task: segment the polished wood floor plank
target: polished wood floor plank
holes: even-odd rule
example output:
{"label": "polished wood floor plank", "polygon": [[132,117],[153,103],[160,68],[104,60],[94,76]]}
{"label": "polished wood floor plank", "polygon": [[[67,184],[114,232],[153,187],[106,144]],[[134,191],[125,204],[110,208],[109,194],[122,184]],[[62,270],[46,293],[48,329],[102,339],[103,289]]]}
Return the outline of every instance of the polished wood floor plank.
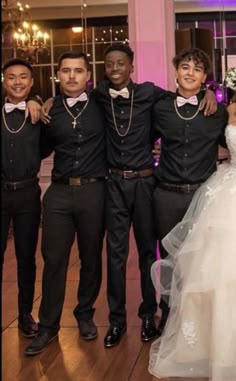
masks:
{"label": "polished wood floor plank", "polygon": [[[21,336],[16,328],[10,328],[3,333],[3,339],[2,344],[4,349],[2,358],[4,381],[9,381],[14,380],[21,381],[32,380],[30,381],[44,380],[44,375],[49,380],[65,381],[66,380],[91,381],[114,381],[114,374],[119,374],[119,381],[127,379],[127,375],[131,374],[133,368],[138,354],[143,344],[139,341],[139,329],[136,327],[122,337],[122,351],[119,346],[112,349],[105,349],[103,346],[103,338],[106,331],[106,327],[98,327],[99,334],[97,339],[92,342],[87,342],[81,339],[79,335],[79,330],[72,328],[63,328],[60,330],[59,339],[51,343],[42,353],[37,356],[29,357],[24,356],[23,353],[25,347],[29,341]],[[14,357],[14,367],[9,365]]]}
{"label": "polished wood floor plank", "polygon": [[142,349],[139,354],[136,365],[129,380],[130,381],[135,381],[139,380],[146,381],[152,381],[157,380],[156,378],[149,374],[147,369],[149,358],[149,354],[151,343],[145,343],[145,345],[143,345]]}
{"label": "polished wood floor plank", "polygon": [[[108,310],[106,292],[106,247],[104,241],[103,258],[103,279],[100,293],[95,306],[96,309],[94,319],[98,327],[98,337],[95,341],[87,342],[81,339],[73,311],[77,303],[77,291],[80,266],[76,241],[73,246],[70,258],[67,280],[66,294],[61,323],[61,328],[58,338],[53,342],[39,355],[30,357],[24,356],[24,350],[30,341],[22,336],[17,327],[17,297],[16,264],[13,239],[9,240],[8,247],[5,257],[2,296],[2,381],[153,381],[158,380],[148,373],[148,366],[150,343],[142,343],[140,339],[140,330],[141,322],[137,315],[141,298],[137,250],[132,233],[131,235],[130,250],[127,266],[127,330],[118,346],[110,349],[104,349],[103,340],[109,325],[108,318]],[[35,287],[35,298],[33,314],[36,319],[41,298],[41,285],[43,262],[40,250],[40,238],[37,250],[37,279]],[[206,381],[206,379],[189,379],[173,378],[158,381]]]}

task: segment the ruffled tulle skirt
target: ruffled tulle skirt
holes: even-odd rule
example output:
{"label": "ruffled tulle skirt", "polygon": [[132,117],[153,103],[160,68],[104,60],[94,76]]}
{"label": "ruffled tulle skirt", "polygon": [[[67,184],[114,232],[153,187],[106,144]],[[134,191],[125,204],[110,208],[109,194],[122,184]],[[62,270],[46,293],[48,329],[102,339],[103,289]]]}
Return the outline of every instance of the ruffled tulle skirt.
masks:
{"label": "ruffled tulle skirt", "polygon": [[212,381],[236,381],[236,166],[225,164],[220,166],[217,172],[197,191],[189,208],[183,220],[164,238],[163,243],[170,255],[164,260],[155,262],[152,267],[152,277],[157,293],[161,294],[163,298],[168,298],[171,309],[165,330],[161,338],[152,344],[150,352],[149,372],[158,377],[207,377]]}

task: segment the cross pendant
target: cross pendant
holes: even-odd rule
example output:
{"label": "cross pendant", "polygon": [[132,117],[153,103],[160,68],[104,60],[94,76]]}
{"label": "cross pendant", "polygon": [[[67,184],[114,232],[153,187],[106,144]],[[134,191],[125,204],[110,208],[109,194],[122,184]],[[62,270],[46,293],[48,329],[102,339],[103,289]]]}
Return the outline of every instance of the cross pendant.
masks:
{"label": "cross pendant", "polygon": [[72,123],[73,128],[75,129],[77,122],[76,124],[76,119],[74,119]]}

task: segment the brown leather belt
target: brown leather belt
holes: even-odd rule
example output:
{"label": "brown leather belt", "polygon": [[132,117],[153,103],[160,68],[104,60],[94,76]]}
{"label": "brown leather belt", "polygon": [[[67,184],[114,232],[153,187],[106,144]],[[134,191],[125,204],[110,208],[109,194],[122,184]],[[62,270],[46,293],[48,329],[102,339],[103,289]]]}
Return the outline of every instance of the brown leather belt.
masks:
{"label": "brown leather belt", "polygon": [[110,168],[110,173],[118,175],[126,179],[129,179],[141,177],[147,177],[152,175],[153,173],[153,169],[151,168],[146,169],[137,171],[131,170],[122,170],[114,168],[112,168],[111,170]]}
{"label": "brown leather belt", "polygon": [[54,183],[65,184],[72,186],[81,186],[86,184],[93,183],[103,180],[105,179],[103,178],[102,178],[84,177],[72,177],[68,178],[61,178],[55,179],[57,178],[52,179],[53,184]]}
{"label": "brown leather belt", "polygon": [[25,180],[14,182],[10,182],[3,180],[2,181],[2,189],[6,191],[15,191],[21,189],[22,189],[38,184],[39,179],[36,177],[34,178]]}
{"label": "brown leather belt", "polygon": [[158,187],[159,187],[166,190],[179,193],[189,193],[196,190],[200,187],[202,183],[194,184],[172,184],[163,182],[159,182],[161,183],[158,183]]}

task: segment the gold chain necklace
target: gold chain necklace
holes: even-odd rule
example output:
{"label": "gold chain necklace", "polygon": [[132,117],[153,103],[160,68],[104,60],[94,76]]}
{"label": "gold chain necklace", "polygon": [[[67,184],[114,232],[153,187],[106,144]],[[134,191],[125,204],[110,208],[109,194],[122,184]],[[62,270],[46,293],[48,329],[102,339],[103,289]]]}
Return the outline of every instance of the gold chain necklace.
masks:
{"label": "gold chain necklace", "polygon": [[128,126],[124,134],[121,134],[118,129],[117,122],[116,124],[116,119],[114,109],[113,99],[111,96],[111,107],[112,111],[113,121],[117,134],[121,137],[125,137],[128,133],[130,129],[131,125],[132,118],[133,114],[133,106],[134,94],[134,90],[132,90],[131,97],[130,113]]}
{"label": "gold chain necklace", "polygon": [[23,128],[26,122],[27,117],[25,117],[23,122],[17,130],[11,130],[8,125],[6,121],[5,114],[5,104],[2,109],[2,115],[4,124],[8,132],[10,132],[12,134],[16,134],[20,132]]}
{"label": "gold chain necklace", "polygon": [[199,104],[198,108],[196,112],[193,116],[189,117],[184,117],[179,113],[176,100],[175,98],[174,103],[175,110],[178,116],[183,120],[191,120],[195,118],[198,114],[200,111],[200,109],[202,105],[202,100]]}
{"label": "gold chain necklace", "polygon": [[73,115],[66,104],[64,97],[63,99],[63,104],[68,114],[73,118],[72,126],[75,130],[76,125],[76,121],[81,114],[83,113],[87,106],[89,102],[89,97],[86,102],[86,103],[80,112],[75,116]]}

